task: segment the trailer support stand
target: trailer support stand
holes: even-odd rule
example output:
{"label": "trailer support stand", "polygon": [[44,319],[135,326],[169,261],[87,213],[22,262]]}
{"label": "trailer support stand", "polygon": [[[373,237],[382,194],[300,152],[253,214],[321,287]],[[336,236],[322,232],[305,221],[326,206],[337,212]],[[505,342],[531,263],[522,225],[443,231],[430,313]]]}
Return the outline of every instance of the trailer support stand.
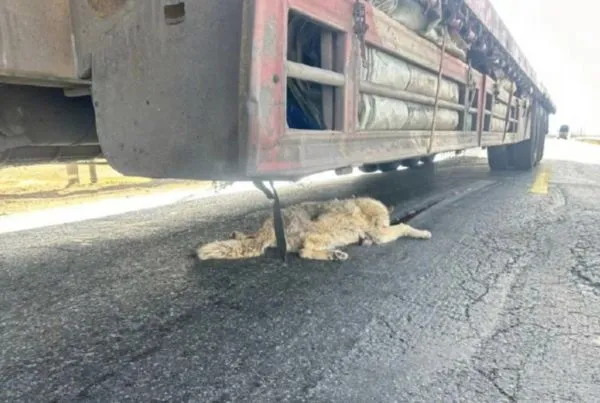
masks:
{"label": "trailer support stand", "polygon": [[280,257],[284,263],[286,263],[287,251],[287,245],[283,222],[280,199],[272,181],[269,181],[271,189],[267,188],[263,182],[259,181],[253,181],[253,183],[258,189],[262,191],[269,200],[273,200],[273,214],[274,230],[276,239],[277,247]]}

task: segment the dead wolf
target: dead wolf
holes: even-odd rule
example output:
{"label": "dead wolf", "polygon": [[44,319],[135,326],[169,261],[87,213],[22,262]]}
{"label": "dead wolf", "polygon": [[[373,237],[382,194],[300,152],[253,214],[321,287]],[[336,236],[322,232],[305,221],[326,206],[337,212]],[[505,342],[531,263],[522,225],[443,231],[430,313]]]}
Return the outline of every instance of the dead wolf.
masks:
{"label": "dead wolf", "polygon": [[[401,237],[427,239],[431,238],[431,232],[414,228],[406,224],[390,225],[391,209],[376,199],[365,197],[338,200],[338,199],[322,202],[305,202],[289,206],[282,211],[288,251],[299,254],[300,258],[320,260],[348,260],[348,254],[337,248],[357,243],[368,244],[381,244],[391,242]],[[198,258],[202,260],[225,259],[241,259],[261,256],[267,248],[276,246],[276,239],[273,227],[273,218],[271,217],[264,221],[259,230],[248,235],[237,231],[232,233],[230,239],[213,242],[199,246],[196,251]]]}

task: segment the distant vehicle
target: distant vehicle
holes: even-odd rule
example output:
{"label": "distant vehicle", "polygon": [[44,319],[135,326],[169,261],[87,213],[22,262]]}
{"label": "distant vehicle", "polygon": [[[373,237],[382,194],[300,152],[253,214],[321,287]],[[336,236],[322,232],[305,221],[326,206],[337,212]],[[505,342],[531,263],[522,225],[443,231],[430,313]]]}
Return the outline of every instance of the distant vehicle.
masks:
{"label": "distant vehicle", "polygon": [[567,125],[562,125],[559,130],[559,139],[563,139],[567,140],[569,137],[569,126]]}

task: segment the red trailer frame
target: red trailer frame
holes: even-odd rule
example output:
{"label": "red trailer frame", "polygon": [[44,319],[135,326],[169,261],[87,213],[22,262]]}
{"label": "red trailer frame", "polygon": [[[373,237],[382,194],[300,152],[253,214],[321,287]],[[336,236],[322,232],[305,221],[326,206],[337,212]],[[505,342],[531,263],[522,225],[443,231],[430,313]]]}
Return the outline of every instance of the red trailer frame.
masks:
{"label": "red trailer frame", "polygon": [[[432,130],[418,131],[359,131],[356,126],[359,91],[397,99],[414,100],[436,106],[438,99],[363,82],[359,78],[360,44],[354,32],[353,18],[354,0],[254,0],[253,18],[246,18],[252,25],[252,48],[250,54],[250,82],[247,109],[249,128],[247,171],[249,177],[273,176],[285,172],[285,176],[295,176],[343,166],[422,156],[445,151],[481,146],[511,143],[527,138],[526,130],[520,129],[510,132],[490,132],[485,128],[484,117],[493,112],[485,110],[486,96],[493,97],[493,80],[471,68],[466,63],[441,49],[364,1],[367,29],[365,39],[366,44],[437,73],[460,84],[463,89],[470,87],[477,93],[476,105],[447,105],[457,110],[466,110],[476,115],[477,126],[475,130],[445,132]],[[306,79],[326,85],[323,96],[334,100],[326,112],[327,130],[321,131],[287,129],[286,124],[286,81],[288,77]],[[287,21],[289,12],[295,12],[307,17],[329,30],[321,39],[323,68],[319,69],[286,60],[287,50]],[[519,108],[519,99],[515,98],[503,101],[510,102],[513,110],[508,118],[518,128],[525,112]]]}
{"label": "red trailer frame", "polygon": [[[453,50],[438,46],[384,13],[365,0],[234,0],[209,2],[173,2],[165,0],[132,0],[113,14],[98,16],[85,3],[71,0],[75,43],[82,72],[91,73],[93,105],[99,142],[106,157],[113,167],[125,174],[151,177],[214,180],[293,179],[327,170],[359,165],[392,162],[427,157],[440,152],[515,143],[530,137],[529,129],[538,115],[530,109],[544,100],[525,63],[520,65],[518,48],[504,49],[499,56],[485,54],[482,60],[507,64],[508,78],[522,90],[515,95],[491,78],[496,76],[477,64],[479,58],[470,58],[473,68]],[[364,100],[363,94],[401,101],[414,107],[426,106],[418,113],[427,114],[427,122],[397,130],[395,125],[365,126],[358,116]],[[319,82],[322,105],[319,130],[288,129],[288,79]],[[418,90],[363,78],[363,43],[371,55],[371,48],[403,61],[428,79]],[[319,25],[320,61],[310,66],[298,59],[288,60],[288,18],[291,12]],[[499,48],[511,42],[498,23],[489,29],[479,19],[471,17],[470,22],[477,26],[483,41]],[[458,123],[449,130],[436,129],[437,108],[458,117]],[[448,98],[435,95],[435,78],[451,82],[456,97]],[[355,10],[363,11],[367,27],[363,39],[356,36]],[[466,3],[461,0],[442,0],[464,14]],[[394,127],[394,130],[363,130],[364,127]],[[529,88],[536,87],[532,103]],[[486,0],[478,0],[477,4],[490,5]]]}

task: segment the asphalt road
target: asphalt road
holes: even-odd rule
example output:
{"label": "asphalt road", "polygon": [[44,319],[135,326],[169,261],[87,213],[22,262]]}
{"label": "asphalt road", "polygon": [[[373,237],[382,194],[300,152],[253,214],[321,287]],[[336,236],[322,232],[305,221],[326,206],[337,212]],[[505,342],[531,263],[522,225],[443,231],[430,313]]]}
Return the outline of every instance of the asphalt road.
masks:
{"label": "asphalt road", "polygon": [[14,402],[134,401],[259,402],[284,401],[337,402],[501,402],[600,401],[600,147],[550,139],[546,152],[547,158],[535,172],[491,174],[484,160],[473,157],[441,162],[434,171],[421,170],[369,175],[283,191],[285,202],[367,194],[396,205],[399,214],[434,200],[439,202],[412,219],[411,224],[434,232],[430,241],[403,239],[385,246],[349,247],[350,259],[344,262],[312,262],[292,257],[284,268],[276,259],[262,258],[243,262],[199,263],[188,257],[198,243],[222,237],[234,229],[251,230],[268,211],[265,199],[257,192],[195,201],[102,219],[3,235],[0,241],[0,400]]}

